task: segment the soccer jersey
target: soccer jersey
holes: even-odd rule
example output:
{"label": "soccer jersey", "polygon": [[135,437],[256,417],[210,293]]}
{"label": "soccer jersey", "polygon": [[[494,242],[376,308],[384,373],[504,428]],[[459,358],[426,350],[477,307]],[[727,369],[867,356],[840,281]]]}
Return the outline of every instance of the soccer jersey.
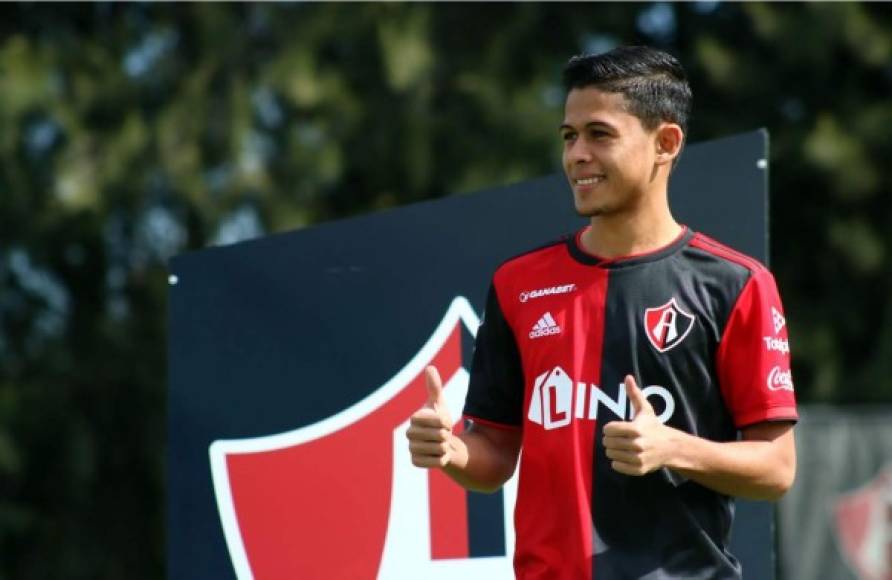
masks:
{"label": "soccer jersey", "polygon": [[789,364],[787,329],[773,275],[758,262],[686,228],[672,244],[648,254],[604,260],[584,252],[579,241],[580,233],[507,261],[496,270],[488,296],[484,320],[478,332],[464,414],[470,420],[498,427],[524,430],[515,516],[516,542],[514,565],[518,579],[739,578],[740,566],[727,549],[733,510],[731,499],[664,468],[639,478],[614,472],[603,450],[601,430],[610,420],[630,420],[633,411],[623,384],[624,375],[633,374],[662,423],[713,441],[735,441],[739,429],[762,421],[796,421],[797,415]]}

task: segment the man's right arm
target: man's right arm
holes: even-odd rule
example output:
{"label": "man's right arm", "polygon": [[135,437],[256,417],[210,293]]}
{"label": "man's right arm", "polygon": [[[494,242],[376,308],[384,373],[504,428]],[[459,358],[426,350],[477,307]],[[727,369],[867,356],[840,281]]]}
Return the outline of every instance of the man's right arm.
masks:
{"label": "man's right arm", "polygon": [[425,370],[428,399],[424,406],[411,417],[407,436],[413,464],[425,468],[440,468],[460,485],[470,490],[490,493],[499,489],[514,473],[521,445],[522,431],[518,428],[501,428],[472,422],[465,431],[457,435],[452,432],[452,423],[442,391],[442,382],[435,367],[429,367]]}

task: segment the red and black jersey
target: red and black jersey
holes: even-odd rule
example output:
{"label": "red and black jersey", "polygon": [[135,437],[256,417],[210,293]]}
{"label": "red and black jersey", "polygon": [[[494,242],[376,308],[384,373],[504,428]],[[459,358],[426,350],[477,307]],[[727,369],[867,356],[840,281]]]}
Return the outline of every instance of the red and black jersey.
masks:
{"label": "red and black jersey", "polygon": [[519,579],[740,578],[740,566],[728,550],[733,501],[666,468],[639,478],[615,473],[603,451],[601,429],[609,421],[632,417],[622,378],[632,373],[663,423],[714,441],[734,441],[741,427],[769,420],[797,420],[785,319],[772,274],[758,262],[686,228],[673,243],[655,252],[617,259],[600,259],[582,250],[578,234],[506,261],[495,273],[477,338],[464,414],[468,419],[489,425],[524,429],[515,520],[516,535],[515,570]]}

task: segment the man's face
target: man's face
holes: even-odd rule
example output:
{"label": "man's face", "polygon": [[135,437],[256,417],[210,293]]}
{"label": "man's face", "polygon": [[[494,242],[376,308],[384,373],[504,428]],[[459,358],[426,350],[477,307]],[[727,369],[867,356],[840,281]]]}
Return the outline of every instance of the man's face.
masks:
{"label": "man's face", "polygon": [[565,117],[560,129],[563,144],[563,167],[573,191],[576,210],[582,216],[591,217],[634,211],[655,184],[656,131],[648,131],[642,125],[639,119],[625,110],[625,97],[620,94],[603,92],[593,87],[570,90],[565,105]]}

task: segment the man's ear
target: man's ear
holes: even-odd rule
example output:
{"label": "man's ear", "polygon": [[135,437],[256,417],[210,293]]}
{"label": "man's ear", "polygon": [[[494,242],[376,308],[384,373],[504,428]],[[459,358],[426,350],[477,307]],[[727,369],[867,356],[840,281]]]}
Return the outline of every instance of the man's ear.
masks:
{"label": "man's ear", "polygon": [[664,122],[657,128],[655,141],[656,151],[656,163],[659,165],[669,164],[671,165],[680,154],[684,141],[684,134],[680,126],[674,123],[668,123]]}

